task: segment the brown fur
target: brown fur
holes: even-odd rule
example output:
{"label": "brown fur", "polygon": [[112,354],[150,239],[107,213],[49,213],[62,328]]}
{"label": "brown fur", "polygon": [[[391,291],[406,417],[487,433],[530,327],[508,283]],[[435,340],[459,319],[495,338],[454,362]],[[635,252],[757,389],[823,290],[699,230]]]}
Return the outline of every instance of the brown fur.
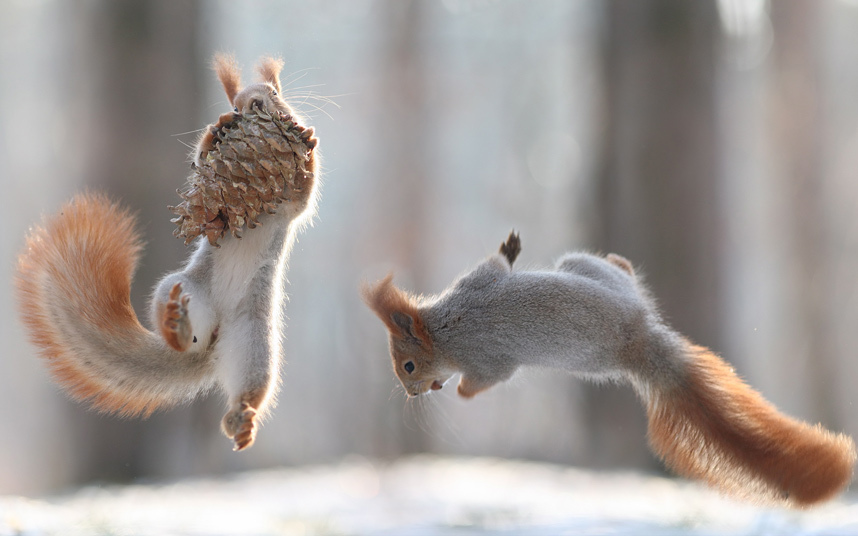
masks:
{"label": "brown fur", "polygon": [[649,419],[649,439],[652,447],[674,471],[687,477],[701,479],[726,492],[748,498],[766,497],[773,502],[785,502],[800,507],[806,507],[830,498],[838,493],[850,482],[856,455],[854,443],[848,437],[826,431],[820,426],[811,426],[781,414],[757,392],[744,383],[724,361],[707,349],[688,343],[689,359],[685,364],[685,376],[678,386],[652,389],[645,397]]}
{"label": "brown fur", "polygon": [[[22,317],[33,343],[39,348],[53,376],[76,399],[89,401],[97,409],[127,416],[139,415],[147,416],[168,400],[111,387],[82,367],[65,340],[61,328],[42,306],[53,301],[80,305],[80,310],[76,312],[96,329],[110,334],[118,340],[133,340],[147,335],[132,308],[128,291],[142,247],[132,216],[101,195],[85,195],[65,205],[59,217],[45,221],[44,226],[35,228],[27,238],[24,252],[19,256],[15,284]],[[96,287],[105,291],[96,293],[88,291]],[[82,244],[86,247],[86,252],[75,248]],[[81,265],[86,257],[88,266]],[[92,279],[97,273],[98,281]]]}
{"label": "brown fur", "polygon": [[391,333],[401,337],[399,328],[394,322],[391,316],[394,312],[400,312],[409,316],[412,320],[416,336],[421,340],[427,350],[432,349],[432,341],[428,329],[418,311],[416,299],[393,285],[393,274],[390,274],[383,279],[372,285],[363,285],[362,294],[365,302],[385,324]]}
{"label": "brown fur", "polygon": [[234,56],[221,53],[219,53],[214,56],[212,65],[222,85],[231,105],[235,106],[234,101],[235,97],[241,89],[241,73]]}
{"label": "brown fur", "polygon": [[278,94],[282,93],[279,75],[284,65],[284,61],[282,59],[271,57],[263,57],[257,67],[257,70],[261,77],[262,81],[269,83],[275,88]]}

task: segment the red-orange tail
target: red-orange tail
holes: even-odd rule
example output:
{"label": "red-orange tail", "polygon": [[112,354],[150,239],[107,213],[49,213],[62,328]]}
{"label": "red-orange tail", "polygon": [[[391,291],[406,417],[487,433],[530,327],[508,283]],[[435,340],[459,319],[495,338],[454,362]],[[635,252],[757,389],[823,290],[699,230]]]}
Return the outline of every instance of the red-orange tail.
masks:
{"label": "red-orange tail", "polygon": [[677,380],[670,386],[649,384],[645,390],[649,423],[649,440],[653,449],[671,469],[683,476],[702,480],[730,494],[752,500],[806,507],[833,497],[849,485],[857,455],[854,442],[846,435],[830,433],[819,425],[811,426],[784,415],[738,377],[730,366],[709,350],[686,342],[686,353]]}
{"label": "red-orange tail", "polygon": [[19,310],[32,342],[38,347],[56,381],[76,399],[85,400],[97,409],[127,415],[148,415],[158,407],[174,403],[194,393],[205,379],[210,364],[204,359],[191,360],[182,353],[171,351],[161,339],[140,324],[130,302],[130,286],[141,247],[132,216],[102,196],[82,194],[65,205],[59,215],[46,219],[44,226],[33,229],[19,258],[16,282]]}

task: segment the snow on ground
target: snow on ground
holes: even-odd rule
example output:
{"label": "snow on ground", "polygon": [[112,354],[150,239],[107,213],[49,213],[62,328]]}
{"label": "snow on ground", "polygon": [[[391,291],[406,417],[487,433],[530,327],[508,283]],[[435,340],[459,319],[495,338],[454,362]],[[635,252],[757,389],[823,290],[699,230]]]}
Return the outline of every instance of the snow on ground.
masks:
{"label": "snow on ground", "polygon": [[858,498],[851,495],[806,512],[761,508],[728,500],[707,489],[687,482],[628,473],[592,472],[554,465],[481,458],[414,457],[387,464],[352,458],[337,465],[282,469],[154,485],[87,487],[66,496],[46,498],[0,497],[0,535],[125,536],[320,536],[324,535],[471,536],[487,534],[512,535],[598,535],[621,534],[648,535],[858,535]]}

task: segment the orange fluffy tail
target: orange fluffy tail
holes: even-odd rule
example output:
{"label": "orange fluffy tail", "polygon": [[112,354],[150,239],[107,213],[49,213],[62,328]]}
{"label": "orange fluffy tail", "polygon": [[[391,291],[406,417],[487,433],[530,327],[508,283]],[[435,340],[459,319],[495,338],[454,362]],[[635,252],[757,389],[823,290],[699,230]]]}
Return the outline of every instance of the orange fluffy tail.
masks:
{"label": "orange fluffy tail", "polygon": [[653,449],[671,469],[684,476],[702,480],[730,494],[748,499],[804,507],[829,499],[844,489],[850,482],[856,457],[855,446],[851,438],[825,430],[819,425],[811,426],[784,415],[738,377],[729,365],[709,350],[684,341],[685,352],[678,376],[670,386],[650,384],[644,389],[649,421],[649,440]]}
{"label": "orange fluffy tail", "polygon": [[44,226],[33,229],[18,260],[16,283],[20,313],[33,343],[38,347],[56,381],[76,399],[86,400],[97,409],[127,415],[147,415],[160,406],[173,403],[195,392],[207,372],[208,364],[201,359],[194,363],[167,348],[163,341],[140,324],[130,302],[131,281],[142,246],[131,216],[102,196],[82,194],[65,205],[59,215],[46,220]]}

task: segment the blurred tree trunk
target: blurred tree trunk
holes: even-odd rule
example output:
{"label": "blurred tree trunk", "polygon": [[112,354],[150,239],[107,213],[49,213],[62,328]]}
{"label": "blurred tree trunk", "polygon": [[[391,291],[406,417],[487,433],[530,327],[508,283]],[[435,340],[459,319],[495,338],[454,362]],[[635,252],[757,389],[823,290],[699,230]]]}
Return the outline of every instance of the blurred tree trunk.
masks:
{"label": "blurred tree trunk", "polygon": [[[605,4],[603,47],[604,107],[602,162],[598,173],[599,207],[594,249],[617,252],[627,257],[644,273],[670,324],[697,342],[718,348],[720,331],[719,266],[719,194],[716,185],[718,175],[714,99],[715,47],[719,33],[714,3],[677,0],[643,0],[631,2],[617,0]],[[648,459],[639,438],[645,434],[644,415],[630,390],[606,390],[590,387],[586,396],[591,422],[592,453],[595,464],[636,465]]]}
{"label": "blurred tree trunk", "polygon": [[[782,0],[759,12],[751,24],[727,25],[725,61],[721,71],[720,112],[723,175],[721,180],[727,213],[725,267],[727,283],[725,321],[729,335],[726,356],[753,385],[787,413],[837,427],[835,399],[836,322],[831,322],[829,297],[841,291],[828,286],[836,279],[830,246],[839,238],[826,227],[833,198],[826,198],[829,181],[825,154],[830,138],[831,118],[825,116],[824,74],[827,67],[821,45],[826,32],[821,15],[825,4]],[[735,22],[742,13],[727,10],[725,20]],[[742,59],[760,54],[752,64],[743,64]],[[848,190],[840,190],[834,197],[848,196]]]}
{"label": "blurred tree trunk", "polygon": [[[399,274],[401,284],[407,288],[426,288],[431,264],[425,257],[424,230],[428,228],[427,205],[430,201],[428,170],[432,167],[426,158],[428,119],[425,90],[427,84],[420,37],[425,30],[424,3],[417,0],[387,0],[383,5],[385,35],[382,40],[380,101],[386,104],[381,124],[379,175],[374,187],[378,189],[372,197],[377,207],[377,216],[371,225],[375,243],[384,245],[385,251],[374,258],[394,259],[396,266],[413,267],[409,272]],[[425,451],[426,435],[415,426],[401,426],[415,418],[406,412],[413,405],[389,404],[384,411],[393,413],[380,422],[398,424],[395,441],[378,446],[386,456]],[[389,437],[390,430],[376,437]],[[381,242],[376,237],[386,237]]]}
{"label": "blurred tree trunk", "polygon": [[[185,252],[180,242],[171,236],[173,226],[166,206],[175,200],[173,192],[182,185],[188,173],[187,149],[179,140],[193,143],[193,136],[180,138],[175,135],[201,127],[199,76],[206,63],[197,50],[200,2],[186,2],[122,0],[92,4],[88,12],[92,31],[88,36],[86,71],[76,75],[92,77],[95,115],[86,119],[93,137],[85,145],[93,148],[86,166],[90,184],[107,192],[139,214],[140,230],[148,244],[132,292],[132,300],[143,324],[148,324],[147,297],[157,277],[178,265]],[[72,414],[81,421],[76,426],[82,461],[79,466],[80,478],[115,480],[162,472],[165,463],[175,462],[189,447],[192,425],[191,412],[202,410],[198,407],[158,415],[146,422],[98,416],[76,408]],[[167,433],[171,428],[185,430],[177,434]],[[192,458],[186,457],[186,468],[192,466]],[[182,445],[169,443],[177,437]]]}
{"label": "blurred tree trunk", "polygon": [[822,111],[820,83],[823,66],[818,45],[821,41],[820,2],[772,2],[772,23],[780,39],[775,39],[771,57],[774,68],[770,87],[771,119],[771,135],[778,158],[773,164],[773,182],[779,191],[773,194],[782,202],[778,216],[787,262],[778,267],[786,281],[783,287],[787,329],[778,342],[780,348],[772,390],[780,392],[784,400],[789,400],[789,409],[810,418],[833,423],[835,414],[832,386],[836,379],[833,373],[832,337],[826,320],[826,287],[831,275],[829,243],[825,235],[826,201],[823,196],[826,180],[821,157],[827,126]]}
{"label": "blurred tree trunk", "polygon": [[825,259],[827,270],[825,274],[827,310],[824,339],[830,354],[825,356],[824,373],[818,380],[818,392],[825,395],[826,405],[822,407],[824,423],[858,437],[858,396],[855,385],[858,374],[858,362],[855,358],[855,350],[858,346],[858,332],[855,328],[858,309],[858,228],[855,224],[855,208],[858,201],[858,182],[855,177],[858,166],[858,101],[854,98],[858,91],[858,72],[854,51],[858,49],[858,18],[855,6],[845,2],[834,2],[818,6],[819,12],[814,18],[814,33],[821,81],[817,101],[819,114],[826,122],[823,142],[816,147],[820,151],[818,163],[827,180],[822,193],[823,199],[818,211],[824,231],[826,244]]}

